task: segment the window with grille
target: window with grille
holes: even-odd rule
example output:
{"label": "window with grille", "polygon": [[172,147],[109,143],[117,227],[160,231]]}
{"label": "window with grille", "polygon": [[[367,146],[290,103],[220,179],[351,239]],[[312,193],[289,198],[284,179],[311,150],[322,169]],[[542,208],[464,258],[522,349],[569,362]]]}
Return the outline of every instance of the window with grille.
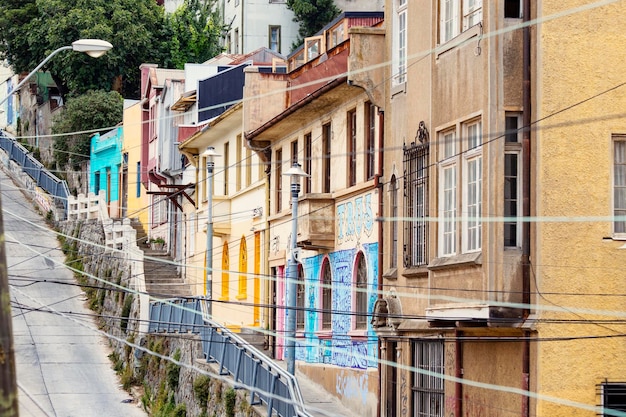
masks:
{"label": "window with grille", "polygon": [[364,256],[361,251],[357,256],[356,268],[355,275],[356,273],[355,282],[355,325],[356,329],[364,329],[367,327],[368,315],[368,293],[367,295],[368,285],[367,268]]}
{"label": "window with grille", "polygon": [[429,148],[428,143],[420,144],[413,143],[404,147],[405,208],[405,220],[404,266],[409,267],[426,265],[428,261],[428,170]]}
{"label": "window with grille", "polygon": [[445,409],[445,383],[443,376],[445,371],[444,364],[444,345],[443,341],[435,340],[431,341],[427,340],[421,340],[412,342],[413,354],[413,366],[416,370],[412,376],[412,403],[413,411],[412,415],[418,417],[443,417]]}
{"label": "window with grille", "polygon": [[330,193],[331,189],[331,132],[331,123],[323,125],[322,130],[322,145],[323,157],[322,182],[323,186],[322,191],[324,193]]}
{"label": "window with grille", "polygon": [[396,178],[394,174],[391,179],[389,188],[390,214],[392,218],[390,222],[390,234],[391,238],[390,257],[390,268],[397,268],[398,248],[398,222],[399,224],[398,215],[398,187]]}
{"label": "window with grille", "polygon": [[282,173],[282,149],[277,149],[275,154],[276,158],[275,165],[276,166],[275,171],[275,180],[276,188],[275,192],[276,200],[276,213],[279,213],[282,209],[282,180],[283,182]]}
{"label": "window with grille", "polygon": [[621,382],[619,383],[603,383],[598,385],[599,393],[600,394],[602,411],[601,416],[612,416],[616,414],[612,412],[619,411],[626,412],[626,382]]}
{"label": "window with grille", "polygon": [[312,170],[311,172],[312,156],[312,137],[310,132],[304,135],[304,171],[310,175],[303,179],[303,189],[305,195],[311,193],[311,178]]}
{"label": "window with grille", "polygon": [[332,329],[332,274],[329,260],[327,258],[323,261],[321,279],[322,286],[321,290],[322,308],[322,330],[328,330]]}

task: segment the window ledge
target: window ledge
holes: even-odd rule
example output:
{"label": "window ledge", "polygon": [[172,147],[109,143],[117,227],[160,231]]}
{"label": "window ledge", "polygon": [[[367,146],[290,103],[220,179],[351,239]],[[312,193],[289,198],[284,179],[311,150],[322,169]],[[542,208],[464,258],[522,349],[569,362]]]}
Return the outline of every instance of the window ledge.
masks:
{"label": "window ledge", "polygon": [[348,332],[348,336],[354,339],[359,339],[361,338],[366,339],[367,337],[367,330],[365,329],[354,329]]}
{"label": "window ledge", "polygon": [[428,276],[429,268],[426,266],[423,266],[419,267],[409,267],[405,269],[402,273],[403,276],[407,278],[423,278]]}
{"label": "window ledge", "polygon": [[237,300],[246,300],[247,298],[247,294],[238,294],[236,297]]}
{"label": "window ledge", "polygon": [[403,83],[394,85],[391,89],[391,96],[393,99],[393,96],[403,93],[406,93],[406,82]]}
{"label": "window ledge", "polygon": [[313,334],[316,336],[320,339],[332,339],[333,335],[332,330],[319,330],[321,331],[317,331]]}
{"label": "window ledge", "polygon": [[455,37],[437,46],[436,51],[436,55],[437,59],[443,54],[457,47],[465,45],[472,38],[480,35],[481,29],[481,25],[477,24],[462,32]]}
{"label": "window ledge", "polygon": [[397,279],[397,268],[394,267],[387,270],[383,273],[382,277],[386,279]]}
{"label": "window ledge", "polygon": [[477,252],[473,253],[470,253],[447,257],[442,257],[436,258],[426,267],[430,270],[436,270],[443,269],[451,267],[458,267],[474,265],[482,265],[482,252]]}

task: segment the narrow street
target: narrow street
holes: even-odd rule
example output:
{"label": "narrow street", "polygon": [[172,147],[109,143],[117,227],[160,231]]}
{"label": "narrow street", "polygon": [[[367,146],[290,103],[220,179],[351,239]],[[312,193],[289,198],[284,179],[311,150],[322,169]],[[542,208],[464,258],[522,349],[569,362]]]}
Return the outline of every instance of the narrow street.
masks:
{"label": "narrow street", "polygon": [[75,283],[72,272],[63,266],[64,256],[54,232],[47,227],[43,216],[35,211],[34,206],[14,184],[4,171],[0,170],[0,183],[10,289],[19,401],[20,417],[41,416],[70,417],[111,416],[147,416],[121,387],[108,356],[109,352],[107,339],[99,332],[81,290]]}

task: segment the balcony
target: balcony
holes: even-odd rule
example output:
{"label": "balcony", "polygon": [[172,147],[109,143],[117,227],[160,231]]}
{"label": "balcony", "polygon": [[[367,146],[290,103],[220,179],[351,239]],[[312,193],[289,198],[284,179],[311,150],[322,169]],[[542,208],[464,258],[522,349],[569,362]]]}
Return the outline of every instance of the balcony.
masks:
{"label": "balcony", "polygon": [[335,208],[334,199],[328,194],[307,194],[299,199],[298,208],[298,235],[297,242],[298,246],[307,249],[330,249],[334,248],[335,242]]}

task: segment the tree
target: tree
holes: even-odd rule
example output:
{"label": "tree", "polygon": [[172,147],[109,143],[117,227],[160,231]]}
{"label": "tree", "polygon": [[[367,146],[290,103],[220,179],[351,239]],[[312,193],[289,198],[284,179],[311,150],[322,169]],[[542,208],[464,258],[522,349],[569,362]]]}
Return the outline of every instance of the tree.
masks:
{"label": "tree", "polygon": [[44,69],[49,70],[63,97],[69,93],[76,95],[95,89],[116,90],[127,98],[139,98],[140,76],[139,66],[143,63],[154,63],[167,68],[181,68],[185,62],[201,62],[219,53],[219,36],[221,25],[216,9],[216,0],[186,0],[184,6],[171,16],[167,16],[155,0],[1,0],[0,5],[0,59],[6,58],[16,73],[28,72],[37,66],[52,51],[82,38],[95,38],[109,41],[114,47],[105,55],[96,60],[84,54],[63,52],[47,63]]}
{"label": "tree", "polygon": [[186,62],[202,63],[223,51],[219,44],[223,28],[219,11],[216,6],[216,0],[205,1],[201,0],[187,0],[173,14],[167,15],[165,20],[166,28],[172,33],[167,38],[170,50],[169,57],[172,63],[168,67],[183,69]]}
{"label": "tree", "polygon": [[299,39],[292,45],[292,49],[294,49],[303,43],[303,39],[317,33],[327,24],[340,14],[341,10],[336,7],[333,0],[287,0],[287,7],[295,13],[294,21],[299,23]]}
{"label": "tree", "polygon": [[53,134],[59,134],[90,131],[89,133],[80,133],[57,137],[54,144],[56,164],[61,168],[65,167],[70,160],[75,167],[90,156],[90,139],[93,134],[92,129],[101,129],[105,131],[120,123],[123,117],[123,99],[121,95],[114,91],[107,92],[102,90],[90,91],[85,94],[67,100],[65,110],[54,118],[52,129]]}

